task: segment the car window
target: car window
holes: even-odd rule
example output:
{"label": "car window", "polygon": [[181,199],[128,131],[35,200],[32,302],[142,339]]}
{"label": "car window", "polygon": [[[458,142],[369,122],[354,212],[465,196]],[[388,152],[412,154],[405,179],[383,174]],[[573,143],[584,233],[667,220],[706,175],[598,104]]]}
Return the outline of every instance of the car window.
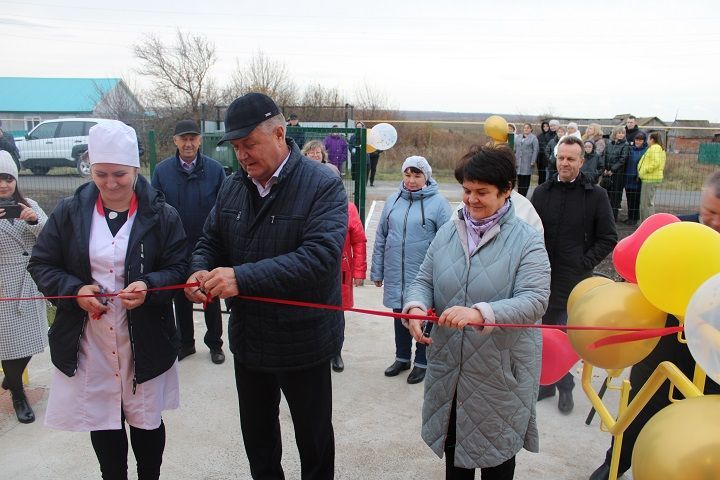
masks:
{"label": "car window", "polygon": [[58,123],[48,123],[40,125],[31,133],[29,138],[32,140],[41,139],[53,138],[56,130],[58,126]]}
{"label": "car window", "polygon": [[57,134],[57,137],[71,137],[80,136],[84,135],[83,130],[84,122],[74,121],[64,121],[60,123],[60,127]]}
{"label": "car window", "polygon": [[97,125],[97,122],[86,122],[84,123],[83,134],[81,135],[87,136],[89,135],[89,131],[93,126]]}

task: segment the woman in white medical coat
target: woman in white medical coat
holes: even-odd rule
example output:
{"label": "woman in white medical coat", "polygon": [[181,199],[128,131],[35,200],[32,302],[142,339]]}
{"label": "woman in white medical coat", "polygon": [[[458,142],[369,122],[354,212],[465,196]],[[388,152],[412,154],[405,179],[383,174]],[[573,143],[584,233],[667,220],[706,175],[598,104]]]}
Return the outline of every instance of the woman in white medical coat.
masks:
{"label": "woman in white medical coat", "polygon": [[[178,344],[171,304],[173,290],[146,292],[147,289],[181,283],[186,278],[185,235],[178,214],[139,173],[139,158],[135,131],[120,121],[101,122],[90,130],[88,150],[92,181],[78,188],[73,196],[63,200],[50,217],[33,250],[28,268],[40,291],[48,296],[73,295],[79,298],[58,300],[56,318],[49,332],[51,358],[55,367],[45,420],[48,427],[72,431],[89,431],[104,479],[126,479],[128,446],[125,423],[129,423],[130,439],[136,459],[139,479],[159,479],[165,440],[162,411],[179,407],[179,392],[177,358]],[[108,297],[94,296],[105,292],[120,294]]]}

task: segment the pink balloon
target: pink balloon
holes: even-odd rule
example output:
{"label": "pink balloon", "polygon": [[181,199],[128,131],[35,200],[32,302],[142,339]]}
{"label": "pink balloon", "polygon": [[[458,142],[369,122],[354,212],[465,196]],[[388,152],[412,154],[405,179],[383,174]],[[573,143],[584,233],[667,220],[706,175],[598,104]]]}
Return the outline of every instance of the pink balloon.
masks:
{"label": "pink balloon", "polygon": [[616,271],[628,282],[637,284],[636,269],[635,265],[638,253],[645,240],[653,233],[660,228],[673,223],[680,222],[679,218],[671,214],[665,213],[658,213],[647,218],[637,229],[633,234],[619,241],[613,252],[612,258]]}
{"label": "pink balloon", "polygon": [[540,385],[550,385],[555,383],[561,379],[580,358],[573,348],[566,333],[558,329],[549,329],[541,329],[543,342],[542,353],[542,367],[540,377]]}

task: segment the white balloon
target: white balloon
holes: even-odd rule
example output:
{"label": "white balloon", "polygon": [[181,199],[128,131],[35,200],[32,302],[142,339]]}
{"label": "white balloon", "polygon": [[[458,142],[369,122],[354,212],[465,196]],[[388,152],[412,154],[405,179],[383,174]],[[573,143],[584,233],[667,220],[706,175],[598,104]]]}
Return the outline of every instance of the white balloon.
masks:
{"label": "white balloon", "polygon": [[370,129],[367,142],[379,150],[387,150],[394,146],[397,141],[397,131],[393,126],[387,123],[380,123]]}
{"label": "white balloon", "polygon": [[716,274],[701,285],[692,296],[687,308],[684,323],[685,335],[690,352],[695,360],[713,381],[720,384],[720,274]]}

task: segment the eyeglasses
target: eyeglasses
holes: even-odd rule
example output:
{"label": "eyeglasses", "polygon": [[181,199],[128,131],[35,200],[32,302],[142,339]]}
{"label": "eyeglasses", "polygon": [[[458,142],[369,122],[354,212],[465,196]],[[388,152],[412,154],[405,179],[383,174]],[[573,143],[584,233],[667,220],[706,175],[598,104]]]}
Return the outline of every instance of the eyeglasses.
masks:
{"label": "eyeglasses", "polygon": [[636,142],[641,141],[639,142],[644,142],[645,139],[643,138],[635,138],[634,141]]}

